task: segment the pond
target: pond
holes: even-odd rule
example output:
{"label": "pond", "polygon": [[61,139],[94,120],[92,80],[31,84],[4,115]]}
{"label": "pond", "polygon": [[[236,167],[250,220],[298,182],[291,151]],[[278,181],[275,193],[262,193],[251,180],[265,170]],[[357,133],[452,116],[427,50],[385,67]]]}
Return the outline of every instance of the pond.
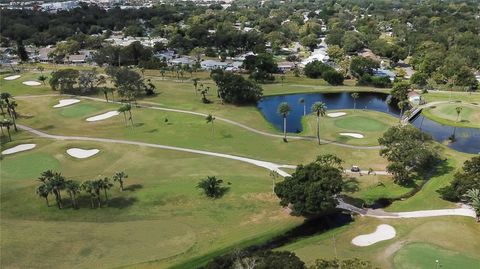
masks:
{"label": "pond", "polygon": [[[339,92],[335,93],[308,93],[281,95],[264,97],[258,102],[258,108],[266,119],[271,123],[279,130],[283,130],[283,119],[277,112],[278,105],[283,102],[287,102],[291,106],[291,111],[287,118],[287,132],[294,133],[298,133],[302,131],[301,118],[302,120],[304,106],[298,102],[302,97],[305,101],[306,108],[308,114],[313,103],[320,101],[325,103],[329,110],[350,109],[354,109],[354,102],[350,92]],[[469,128],[446,126],[419,115],[411,121],[414,126],[431,135],[437,141],[441,143],[445,141],[455,132],[456,141],[447,145],[451,148],[461,152],[476,154],[480,153],[480,129],[476,128]],[[400,110],[395,106],[387,103],[388,95],[383,93],[369,92],[361,92],[356,102],[356,109],[368,109],[386,113],[396,117],[400,116]]]}

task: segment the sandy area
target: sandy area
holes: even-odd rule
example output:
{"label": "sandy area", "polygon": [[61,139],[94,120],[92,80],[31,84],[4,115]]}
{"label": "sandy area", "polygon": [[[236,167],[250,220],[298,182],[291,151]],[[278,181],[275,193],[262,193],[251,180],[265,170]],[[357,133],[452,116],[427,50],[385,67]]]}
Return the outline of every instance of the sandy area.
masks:
{"label": "sandy area", "polygon": [[11,148],[7,149],[3,151],[2,152],[3,155],[6,155],[11,154],[28,150],[32,149],[36,147],[36,144],[22,144]]}
{"label": "sandy area", "polygon": [[4,80],[13,80],[17,79],[21,77],[20,75],[12,75],[14,76],[9,76],[4,78]]}
{"label": "sandy area", "polygon": [[340,133],[341,136],[347,136],[355,138],[364,138],[364,135],[357,133]]}
{"label": "sandy area", "polygon": [[71,105],[77,103],[81,101],[77,99],[63,99],[59,101],[59,104],[53,106],[54,108],[58,108]]}
{"label": "sandy area", "polygon": [[345,115],[348,113],[342,112],[331,112],[333,113],[328,113],[327,116],[330,117],[334,118],[336,117],[340,117]]}
{"label": "sandy area", "polygon": [[36,81],[25,81],[21,83],[28,86],[37,86],[41,85],[41,83]]}
{"label": "sandy area", "polygon": [[111,117],[119,115],[119,112],[117,111],[110,111],[99,115],[87,118],[86,121],[92,122],[94,121],[98,121],[110,118]]}
{"label": "sandy area", "polygon": [[396,233],[395,229],[391,226],[386,224],[382,224],[376,227],[378,228],[373,233],[362,235],[356,237],[351,241],[353,245],[360,246],[368,246],[376,243],[382,241],[391,239],[395,237]]}
{"label": "sandy area", "polygon": [[67,153],[68,154],[73,157],[82,159],[91,157],[92,156],[98,153],[99,151],[98,149],[94,149],[86,150],[78,148],[71,148],[66,151]]}

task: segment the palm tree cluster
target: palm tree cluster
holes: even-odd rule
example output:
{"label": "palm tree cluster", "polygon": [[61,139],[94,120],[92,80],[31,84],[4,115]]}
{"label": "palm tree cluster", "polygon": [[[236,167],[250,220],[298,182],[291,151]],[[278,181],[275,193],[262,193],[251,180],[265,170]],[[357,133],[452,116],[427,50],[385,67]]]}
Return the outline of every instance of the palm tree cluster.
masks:
{"label": "palm tree cluster", "polygon": [[478,189],[470,189],[465,193],[464,197],[467,203],[473,208],[475,212],[477,217],[477,221],[480,222],[480,190]]}
{"label": "palm tree cluster", "polygon": [[17,104],[13,97],[10,93],[6,92],[2,92],[0,95],[0,113],[3,118],[0,122],[0,128],[2,136],[6,135],[4,134],[4,127],[7,131],[9,141],[12,141],[10,131],[12,125],[17,132],[16,119],[19,117],[16,110]]}
{"label": "palm tree cluster", "polygon": [[[58,208],[61,209],[64,207],[64,202],[62,198],[62,192],[69,195],[71,202],[71,207],[74,209],[79,209],[78,198],[81,193],[84,192],[90,196],[91,208],[101,208],[102,204],[101,192],[103,192],[105,203],[106,206],[108,202],[108,192],[113,186],[109,177],[98,178],[94,180],[88,180],[81,182],[65,178],[61,173],[50,170],[46,171],[42,172],[38,180],[42,183],[36,188],[36,192],[39,197],[44,198],[48,207],[50,207],[49,196],[53,194]],[[113,181],[118,182],[122,191],[124,189],[123,185],[124,181],[128,176],[125,172],[121,171],[122,172],[116,172],[113,176]]]}

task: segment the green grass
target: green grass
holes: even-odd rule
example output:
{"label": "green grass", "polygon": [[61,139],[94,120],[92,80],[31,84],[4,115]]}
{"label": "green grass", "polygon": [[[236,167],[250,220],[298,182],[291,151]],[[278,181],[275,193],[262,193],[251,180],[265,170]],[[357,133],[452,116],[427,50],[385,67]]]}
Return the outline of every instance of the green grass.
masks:
{"label": "green grass", "polygon": [[[398,124],[398,120],[390,115],[383,113],[374,111],[354,110],[332,110],[327,113],[341,112],[345,112],[348,114],[340,117],[332,118],[327,116],[320,118],[320,126],[321,138],[334,141],[355,145],[378,145],[378,138],[391,126]],[[304,128],[302,135],[316,136],[316,116],[308,115],[301,120]],[[346,132],[361,133],[365,138],[354,138],[346,136],[342,136],[339,134]]]}
{"label": "green grass", "polygon": [[[26,142],[36,143],[37,147],[30,151],[4,156],[2,160],[0,205],[2,213],[1,226],[2,267],[37,268],[85,268],[98,267],[107,268],[148,263],[153,262],[155,268],[164,268],[215,253],[220,254],[231,246],[263,241],[300,223],[303,219],[290,216],[278,206],[278,201],[271,193],[271,181],[266,170],[235,161],[206,156],[132,146],[72,141],[55,141],[28,137],[23,132],[13,138]],[[64,193],[66,208],[58,211],[50,197],[53,206],[48,208],[43,199],[35,197],[36,173],[48,168],[56,169],[68,178],[79,180],[94,179],[99,176],[109,176],[119,170],[125,170],[129,175],[124,192],[120,192],[117,185],[110,192],[109,207],[91,210],[86,196],[81,197],[81,210],[72,210],[69,206],[68,195]],[[198,180],[208,175],[215,175],[231,183],[230,189],[223,198],[216,200],[206,199],[196,187]],[[95,148],[102,150],[95,157],[80,160],[69,157],[65,151],[70,147]],[[47,165],[52,158],[57,166]],[[13,144],[7,143],[4,147],[9,149]],[[51,255],[60,249],[62,254]]]}
{"label": "green grass", "polygon": [[376,175],[364,175],[351,178],[347,182],[347,190],[345,194],[354,198],[361,199],[368,204],[370,204],[381,198],[393,199],[398,198],[407,194],[414,189],[411,187],[405,187],[395,184],[390,176]]}
{"label": "green grass", "polygon": [[[1,146],[10,147],[20,143],[35,142],[38,146],[34,150],[3,157],[1,161],[1,228],[2,267],[37,268],[49,268],[53,265],[64,268],[116,267],[127,266],[134,268],[191,268],[231,248],[262,242],[300,223],[302,219],[289,216],[279,207],[277,199],[271,195],[271,181],[266,170],[240,162],[199,155],[132,146],[73,141],[56,141],[34,138],[23,132],[14,135],[14,142]],[[115,105],[84,100],[80,103],[59,109],[52,108],[62,97],[40,97],[36,98],[17,98],[20,122],[52,134],[74,135],[115,138],[215,151],[282,163],[296,164],[310,162],[319,154],[333,153],[345,160],[344,166],[358,165],[363,168],[384,169],[387,162],[378,155],[378,150],[358,150],[330,145],[318,145],[313,141],[291,141],[284,143],[279,139],[258,135],[218,120],[214,123],[216,136],[212,138],[211,129],[203,117],[146,109],[133,109],[135,129],[125,128],[122,115],[103,121],[88,123],[84,118],[119,108]],[[382,220],[367,218],[357,218],[356,223],[287,245],[284,249],[293,250],[310,265],[317,258],[334,256],[331,235],[336,234],[339,257],[363,257],[384,268],[392,267],[392,258],[398,244],[413,242],[425,242],[478,259],[480,246],[480,231],[472,218],[435,218],[412,220]],[[84,180],[109,175],[118,170],[126,170],[129,175],[127,186],[134,186],[130,191],[120,192],[117,187],[111,190],[111,207],[94,210],[86,208],[79,210],[47,208],[43,200],[34,196],[36,172],[48,167],[56,168],[69,178]],[[147,70],[146,75],[157,87],[158,95],[140,100],[163,106],[207,113],[237,121],[261,130],[278,133],[253,106],[222,105],[216,97],[216,89],[207,72],[194,74],[212,89],[209,96],[213,104],[202,104],[200,95],[196,95],[191,81],[178,82],[173,78],[160,79],[158,71]],[[350,120],[346,116],[337,120],[322,118],[322,138],[351,143],[375,145],[382,128],[398,123],[395,118],[382,113],[357,110]],[[454,207],[454,205],[441,199],[436,191],[450,182],[454,173],[470,155],[459,153],[442,146],[441,155],[449,160],[443,172],[433,176],[417,195],[403,201],[395,202],[388,210],[415,210]],[[364,87],[352,87],[353,81],[347,81],[345,86],[327,86],[324,81],[287,76],[284,85],[277,83],[263,85],[265,95],[300,92],[343,91],[388,91]],[[359,190],[348,195],[370,201],[383,197],[395,198],[411,190],[394,184],[388,177],[378,176],[357,177]],[[397,230],[398,238],[360,249],[350,244],[351,239],[358,234],[369,233],[380,223],[392,224]],[[215,175],[231,183],[231,189],[222,199],[215,201],[204,198],[195,186],[199,179],[208,175]],[[54,93],[47,87],[28,87],[15,80],[5,88],[15,96]],[[65,150],[72,147],[97,148],[102,151],[92,158],[80,160],[67,156]],[[340,131],[362,132],[367,138],[354,140],[335,136]],[[430,101],[448,99],[448,93],[430,93],[425,96]],[[455,94],[455,98],[477,101],[478,95]],[[312,135],[314,121],[307,119],[306,134]],[[26,77],[37,78],[39,73],[22,73]],[[83,207],[88,207],[88,201],[82,200]],[[51,255],[60,249],[62,255]]]}
{"label": "green grass", "polygon": [[[393,265],[394,254],[398,251],[402,251],[402,247],[407,246],[409,243],[420,242],[427,244],[432,244],[447,250],[456,252],[475,259],[480,259],[480,252],[477,251],[480,247],[480,241],[474,238],[480,238],[480,229],[478,229],[478,225],[473,218],[452,217],[444,218],[404,219],[377,219],[373,218],[357,217],[353,223],[329,231],[321,234],[298,240],[278,249],[293,251],[305,262],[309,265],[314,263],[316,259],[322,258],[327,259],[333,259],[335,256],[335,250],[333,240],[335,237],[336,253],[337,257],[341,259],[352,258],[357,257],[365,260],[369,260],[376,266],[380,268],[398,268]],[[390,240],[380,242],[367,247],[359,247],[351,244],[351,240],[358,235],[371,233],[379,224],[388,224],[393,226],[396,230],[397,236]]]}
{"label": "green grass", "polygon": [[394,257],[394,262],[395,268],[402,269],[408,269],[436,268],[438,260],[438,268],[445,268],[466,269],[477,268],[480,264],[480,259],[470,257],[458,252],[446,250],[429,244],[419,243],[413,243],[405,246],[396,253]]}
{"label": "green grass", "polygon": [[[38,81],[38,77],[42,74],[39,72],[28,72],[26,73],[20,73],[21,77],[17,79],[8,81],[3,78],[13,75],[18,75],[13,73],[0,76],[0,87],[2,90],[2,92],[8,92],[14,96],[20,95],[24,95],[28,94],[33,95],[47,94],[52,92],[48,83],[48,78],[45,85],[35,86],[29,86],[22,84],[22,82],[31,80]],[[48,77],[48,73],[44,71],[44,75]]]}
{"label": "green grass", "polygon": [[337,127],[349,130],[364,132],[384,131],[389,128],[389,124],[384,123],[374,118],[366,116],[354,116],[348,117],[341,117],[337,119],[334,123]]}
{"label": "green grass", "polygon": [[[136,124],[134,129],[125,127],[123,116],[121,115],[97,122],[86,122],[84,117],[96,115],[103,112],[117,109],[119,105],[85,100],[66,108],[71,109],[80,104],[92,104],[99,109],[90,115],[79,115],[75,117],[67,118],[59,114],[57,110],[52,108],[50,104],[58,102],[59,97],[37,97],[39,98],[18,99],[19,106],[17,110],[23,116],[19,122],[49,133],[76,136],[80,135],[130,140],[207,150],[244,156],[264,160],[288,164],[295,164],[309,162],[321,153],[334,153],[344,159],[347,165],[371,166],[377,170],[384,169],[385,161],[378,154],[378,150],[360,150],[326,144],[318,146],[315,141],[303,141],[293,140],[288,143],[284,143],[281,138],[274,138],[258,134],[219,120],[215,121],[215,137],[212,136],[211,125],[206,123],[204,117],[193,115],[142,108],[132,110],[133,119]],[[167,117],[168,122],[164,122]]]}
{"label": "green grass", "polygon": [[447,201],[442,199],[437,191],[445,186],[449,185],[454,176],[455,172],[462,167],[464,161],[472,157],[472,155],[460,153],[442,146],[440,150],[440,154],[445,157],[447,161],[439,167],[437,172],[433,174],[429,180],[424,184],[421,190],[412,197],[408,199],[400,201],[396,201],[385,210],[390,211],[404,211],[423,210],[445,208],[455,207],[456,205]]}
{"label": "green grass", "polygon": [[[431,119],[440,123],[447,125],[463,127],[467,127],[480,128],[480,106],[466,103],[451,103],[447,104],[440,104],[433,107],[427,108],[422,111],[422,114]],[[457,115],[456,108],[461,106],[462,110],[457,120]]]}
{"label": "green grass", "polygon": [[66,107],[58,108],[55,110],[62,116],[68,118],[85,118],[88,116],[92,115],[101,110],[102,107],[101,104],[89,103],[79,103],[79,104],[67,106]]}

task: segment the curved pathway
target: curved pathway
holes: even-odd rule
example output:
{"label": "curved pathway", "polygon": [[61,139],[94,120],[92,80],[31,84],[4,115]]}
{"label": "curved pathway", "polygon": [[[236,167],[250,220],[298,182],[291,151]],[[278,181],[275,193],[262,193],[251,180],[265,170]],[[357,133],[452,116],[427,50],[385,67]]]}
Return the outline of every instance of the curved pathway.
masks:
{"label": "curved pathway", "polygon": [[233,155],[227,154],[208,151],[185,148],[165,145],[141,142],[124,140],[103,138],[75,136],[51,135],[24,125],[18,124],[17,125],[18,128],[39,136],[45,138],[60,140],[94,141],[96,142],[109,143],[125,144],[143,146],[154,148],[158,148],[162,149],[180,151],[185,152],[205,155],[218,157],[230,159],[244,162],[268,169],[268,170],[277,172],[279,174],[284,177],[289,176],[289,174],[279,168],[289,168],[294,169],[297,167],[294,165],[282,164],[278,164],[266,161],[259,160]]}
{"label": "curved pathway", "polygon": [[474,210],[468,206],[464,206],[460,208],[447,209],[429,210],[410,211],[404,212],[387,212],[381,209],[371,209],[359,208],[345,202],[340,198],[338,198],[338,203],[337,208],[347,210],[359,214],[363,216],[373,217],[383,219],[413,218],[437,217],[440,216],[462,216],[476,218],[476,214]]}
{"label": "curved pathway", "polygon": [[[159,107],[157,103],[145,101],[141,101],[140,103],[135,106],[139,107],[158,110],[179,113],[194,115],[203,117],[207,117],[208,115],[204,113],[178,109],[171,108]],[[222,121],[261,135],[283,139],[283,135],[279,134],[275,134],[263,131],[253,128],[241,123],[228,119],[217,116],[215,116],[216,120]],[[360,146],[345,144],[328,140],[322,139],[321,138],[321,142],[325,144],[330,144],[343,147],[355,149],[368,150],[377,150],[381,148],[381,146]],[[318,139],[313,136],[297,136],[287,135],[287,139],[298,140],[316,141]],[[106,100],[101,98],[84,96],[68,95],[64,96],[73,96],[79,98],[106,103]],[[19,99],[26,98],[45,97],[60,96],[62,95],[47,94],[45,95],[30,95],[15,97]],[[123,104],[121,102],[115,101],[111,101],[107,103]]]}
{"label": "curved pathway", "polygon": [[[179,147],[148,143],[115,139],[97,138],[91,137],[71,136],[53,135],[42,132],[21,124],[17,124],[18,128],[39,136],[45,138],[60,140],[72,140],[89,141],[135,145],[156,148],[186,152],[191,153],[218,157],[240,161],[258,166],[276,172],[283,177],[289,176],[291,175],[280,169],[283,168],[296,169],[295,165],[280,164],[233,155],[213,152]],[[416,218],[442,216],[464,216],[476,218],[476,215],[473,209],[467,207],[452,209],[429,210],[405,212],[388,212],[378,209],[375,210],[359,208],[345,202],[339,198],[337,208],[346,210],[366,216],[378,218]],[[383,171],[376,171],[377,173],[381,173]]]}

